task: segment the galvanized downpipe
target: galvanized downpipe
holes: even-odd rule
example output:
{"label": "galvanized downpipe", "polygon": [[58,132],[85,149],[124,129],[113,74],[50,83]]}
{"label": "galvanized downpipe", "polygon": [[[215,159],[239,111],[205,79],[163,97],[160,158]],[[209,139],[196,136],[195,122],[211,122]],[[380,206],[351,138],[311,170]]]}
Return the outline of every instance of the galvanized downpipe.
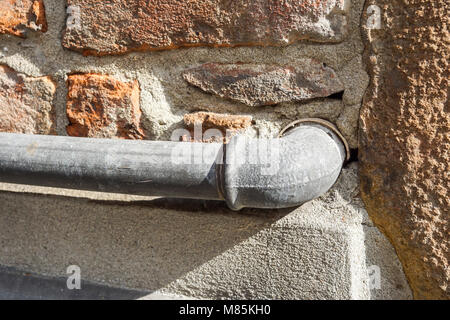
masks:
{"label": "galvanized downpipe", "polygon": [[295,123],[275,139],[250,139],[243,136],[234,136],[229,144],[120,140],[0,133],[0,182],[139,195],[217,200],[225,200],[231,209],[238,210],[245,207],[264,208],[281,208],[297,206],[322,195],[336,182],[348,153],[346,142],[332,125],[320,119],[306,119]]}

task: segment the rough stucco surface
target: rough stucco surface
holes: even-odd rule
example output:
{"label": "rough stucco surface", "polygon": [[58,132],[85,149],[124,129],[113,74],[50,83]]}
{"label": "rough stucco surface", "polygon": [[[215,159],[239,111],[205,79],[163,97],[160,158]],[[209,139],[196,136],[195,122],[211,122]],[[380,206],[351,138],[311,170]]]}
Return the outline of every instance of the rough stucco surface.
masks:
{"label": "rough stucco surface", "polygon": [[0,3],[0,34],[5,33],[17,36],[24,37],[26,34],[26,29],[45,32],[47,31],[47,25],[43,0],[2,0]]}
{"label": "rough stucco surface", "polygon": [[334,71],[319,61],[311,59],[298,59],[296,68],[289,66],[246,64],[224,64],[210,63],[185,71],[182,77],[189,83],[207,92],[212,93],[224,98],[235,100],[250,106],[260,106],[275,105],[282,102],[301,101],[316,98],[324,98],[336,93],[344,91],[344,87]]}
{"label": "rough stucco surface", "polygon": [[55,85],[49,77],[29,77],[6,66],[0,64],[0,131],[31,134],[52,134],[54,130],[53,122],[55,117],[53,106],[53,100],[55,92]]}
{"label": "rough stucco surface", "polygon": [[95,55],[115,54],[140,50],[171,49],[183,46],[199,46],[203,45],[216,46],[251,45],[286,45],[301,39],[308,39],[318,41],[340,41],[346,36],[348,7],[345,0],[294,0],[232,0],[152,0],[114,0],[108,1],[76,0],[68,0],[69,11],[73,18],[73,23],[66,28],[62,44],[67,48]]}
{"label": "rough stucco surface", "polygon": [[450,56],[449,47],[450,37],[448,27],[450,5],[448,1],[434,0],[415,0],[403,1],[381,0],[374,2],[381,7],[383,24],[381,30],[364,30],[367,36],[367,51],[365,57],[370,71],[371,81],[361,113],[361,132],[360,149],[362,195],[371,217],[390,239],[396,248],[416,298],[450,299],[450,294],[450,229],[450,197],[449,193],[450,177],[450,113],[448,95],[450,70],[449,65]]}
{"label": "rough stucco surface", "polygon": [[398,258],[395,250],[390,242],[368,218],[367,221],[364,225],[366,262],[368,269],[369,275],[373,275],[377,271],[376,267],[378,267],[381,275],[380,284],[378,288],[374,286],[371,291],[371,300],[408,300],[413,298],[409,285],[403,271],[402,265]]}

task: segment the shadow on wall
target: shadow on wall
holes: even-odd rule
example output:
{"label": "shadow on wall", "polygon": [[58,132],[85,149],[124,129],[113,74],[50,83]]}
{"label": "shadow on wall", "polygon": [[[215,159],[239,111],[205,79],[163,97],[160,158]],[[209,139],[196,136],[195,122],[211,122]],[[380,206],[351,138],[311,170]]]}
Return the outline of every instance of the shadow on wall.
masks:
{"label": "shadow on wall", "polygon": [[[78,265],[81,269],[81,275],[83,279],[102,283],[152,291],[162,288],[269,227],[273,223],[289,213],[293,209],[262,212],[249,209],[237,213],[228,210],[223,202],[186,200],[160,199],[135,203],[115,201],[109,202],[49,195],[41,195],[7,192],[0,192],[0,201],[2,207],[0,213],[0,265],[11,266],[40,274],[63,277],[67,277],[66,270],[69,265]],[[242,259],[252,258],[245,254]]]}
{"label": "shadow on wall", "polygon": [[[80,290],[72,290],[67,287],[67,277],[55,278],[32,274],[28,272],[19,271],[14,268],[10,268],[0,267],[0,300],[122,300],[139,299],[147,294],[144,292],[110,287],[80,280],[79,285]],[[72,285],[74,283],[69,280]]]}

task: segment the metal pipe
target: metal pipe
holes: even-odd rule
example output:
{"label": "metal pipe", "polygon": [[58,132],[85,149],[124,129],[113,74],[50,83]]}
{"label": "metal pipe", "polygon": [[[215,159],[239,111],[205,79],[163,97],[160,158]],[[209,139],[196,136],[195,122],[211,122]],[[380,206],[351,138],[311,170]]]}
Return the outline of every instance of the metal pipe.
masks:
{"label": "metal pipe", "polygon": [[250,139],[243,136],[234,136],[229,144],[119,140],[105,139],[92,139],[58,136],[29,135],[8,133],[0,133],[0,181],[4,182],[85,190],[178,198],[225,200],[231,209],[238,210],[244,207],[267,208],[279,208],[297,206],[326,192],[336,181],[346,157],[345,142],[333,128],[311,119],[300,123],[281,137],[274,139]]}

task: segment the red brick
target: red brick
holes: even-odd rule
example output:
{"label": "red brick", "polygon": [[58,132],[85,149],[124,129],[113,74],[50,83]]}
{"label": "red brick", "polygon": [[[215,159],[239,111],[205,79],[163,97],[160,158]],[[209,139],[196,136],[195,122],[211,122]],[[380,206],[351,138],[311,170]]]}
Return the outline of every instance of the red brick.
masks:
{"label": "red brick", "polygon": [[118,54],[133,51],[170,49],[186,46],[204,46],[269,45],[285,45],[304,39],[322,42],[339,42],[345,37],[347,30],[348,10],[345,0],[186,0],[114,0],[104,1],[82,0],[67,0],[70,10],[76,14],[69,18],[72,23],[67,26],[63,39],[63,45],[68,48],[82,52],[87,55]]}
{"label": "red brick", "polygon": [[[197,113],[185,114],[184,119],[185,125],[191,130],[191,139],[184,139],[184,141],[211,142],[227,142],[231,136],[250,127],[252,123],[252,116],[240,115],[221,114],[209,112],[195,112]],[[222,134],[222,139],[215,138],[213,139],[207,139],[203,137],[200,139],[196,139],[194,132],[196,126],[201,126],[202,131],[202,135],[209,129],[218,129]]]}
{"label": "red brick", "polygon": [[1,0],[0,5],[0,34],[9,34],[17,36],[24,37],[26,29],[45,32],[47,31],[47,25],[43,0]]}
{"label": "red brick", "polygon": [[0,131],[7,132],[33,134],[49,134],[54,133],[54,121],[53,100],[56,88],[50,77],[29,77],[10,68],[4,65],[0,65]]}
{"label": "red brick", "polygon": [[72,74],[68,78],[67,114],[70,124],[67,128],[67,133],[72,136],[84,137],[105,138],[115,137],[129,139],[144,139],[144,133],[140,126],[141,115],[140,104],[140,89],[137,81],[127,82],[122,82],[108,75],[92,74]]}

